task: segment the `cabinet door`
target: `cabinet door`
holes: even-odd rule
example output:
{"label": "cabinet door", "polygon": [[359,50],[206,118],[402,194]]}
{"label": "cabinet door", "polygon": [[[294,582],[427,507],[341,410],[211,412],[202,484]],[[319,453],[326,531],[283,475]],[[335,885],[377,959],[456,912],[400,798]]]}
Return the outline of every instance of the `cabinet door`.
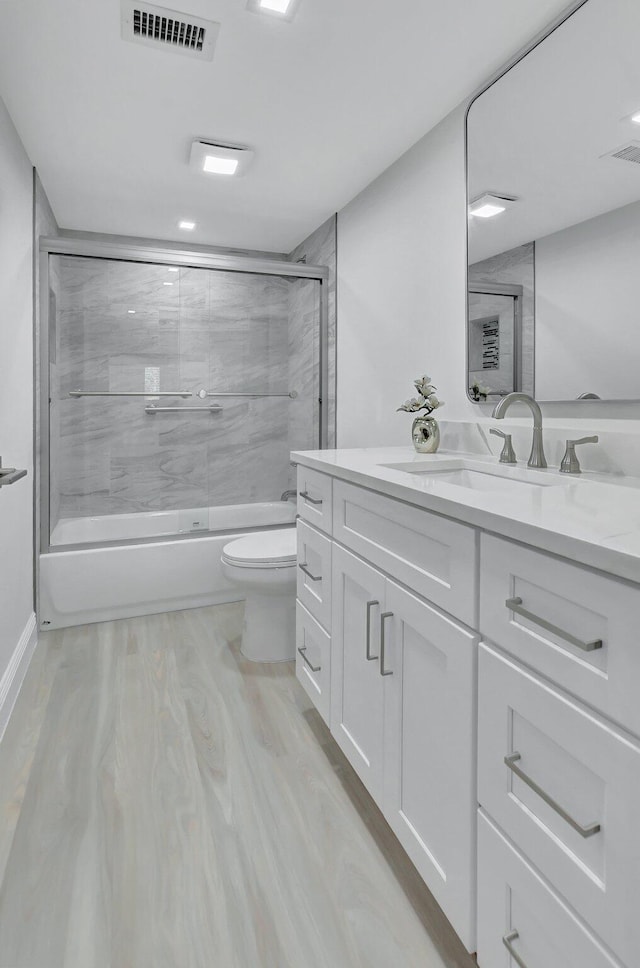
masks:
{"label": "cabinet door", "polygon": [[379,801],[382,795],[383,719],[383,680],[379,670],[380,644],[380,617],[383,612],[386,580],[378,571],[335,544],[333,554],[333,601],[331,673],[331,733],[373,797]]}
{"label": "cabinet door", "polygon": [[478,936],[477,957],[480,968],[512,968],[516,964],[534,968],[620,968],[620,963],[601,943],[524,857],[515,848],[484,813],[480,810],[478,830]]}
{"label": "cabinet door", "polygon": [[475,951],[475,871],[474,860],[476,813],[475,774],[475,712],[474,683],[477,637],[405,589],[388,580],[387,584],[384,647],[385,696],[384,815],[468,950]]}
{"label": "cabinet door", "polygon": [[640,801],[640,744],[576,701],[483,643],[479,649],[478,792],[481,806],[581,918],[630,967],[639,963],[640,935],[637,900],[640,895],[640,836],[638,832],[638,805]]}

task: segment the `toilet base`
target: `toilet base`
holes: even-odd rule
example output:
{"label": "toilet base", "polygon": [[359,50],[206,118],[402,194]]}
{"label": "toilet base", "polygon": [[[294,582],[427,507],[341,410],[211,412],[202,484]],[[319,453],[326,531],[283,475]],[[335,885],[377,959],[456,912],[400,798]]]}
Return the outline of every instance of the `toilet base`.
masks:
{"label": "toilet base", "polygon": [[246,599],[241,651],[244,657],[252,661],[267,662],[289,661],[295,659],[295,597],[291,594],[261,594],[257,592],[250,592]]}

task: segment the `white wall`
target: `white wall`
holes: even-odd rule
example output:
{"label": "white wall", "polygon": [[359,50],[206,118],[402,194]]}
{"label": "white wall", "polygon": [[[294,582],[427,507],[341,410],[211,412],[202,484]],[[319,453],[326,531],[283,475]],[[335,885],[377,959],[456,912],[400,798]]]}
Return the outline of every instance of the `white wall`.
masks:
{"label": "white wall", "polygon": [[[25,632],[32,620],[33,606],[33,334],[32,167],[4,105],[0,100],[0,452],[4,466],[28,467],[29,477],[0,490],[0,706],[5,699],[5,711],[12,697],[7,672],[14,680],[12,661],[20,642],[26,649]],[[0,734],[2,730],[4,711],[0,707]]]}
{"label": "white wall", "polygon": [[633,399],[640,396],[640,313],[638,307],[638,281],[640,261],[640,202],[612,211],[536,241],[536,388],[539,399],[555,400],[576,397],[585,392],[594,392],[604,399]]}
{"label": "white wall", "polygon": [[460,107],[429,133],[338,214],[338,348],[337,439],[339,447],[410,443],[411,414],[394,412],[412,393],[412,379],[426,371],[433,379],[446,406],[439,413],[449,419],[478,419],[479,410],[467,400],[465,382],[466,208],[464,162],[464,110]]}

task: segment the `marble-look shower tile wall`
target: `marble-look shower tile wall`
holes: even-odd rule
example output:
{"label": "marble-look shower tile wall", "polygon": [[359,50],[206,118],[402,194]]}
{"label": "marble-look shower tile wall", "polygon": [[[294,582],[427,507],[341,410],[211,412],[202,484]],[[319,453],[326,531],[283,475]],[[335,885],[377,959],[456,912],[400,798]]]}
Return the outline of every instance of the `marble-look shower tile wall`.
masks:
{"label": "marble-look shower tile wall", "polygon": [[[60,441],[52,458],[60,485],[60,518],[214,506],[276,500],[287,486],[289,450],[302,444],[290,440],[289,397],[284,397],[153,398],[154,391],[191,391],[287,393],[290,388],[289,321],[296,283],[282,277],[192,268],[170,269],[166,266],[56,255],[60,285],[57,319],[57,396],[60,412]],[[151,403],[175,407],[222,405],[222,412],[210,415],[190,412],[148,415],[144,408]],[[149,391],[149,397],[97,397],[69,398],[70,390]],[[312,343],[317,326],[317,311],[306,318],[300,339]],[[307,426],[304,446],[310,446],[313,430]]]}

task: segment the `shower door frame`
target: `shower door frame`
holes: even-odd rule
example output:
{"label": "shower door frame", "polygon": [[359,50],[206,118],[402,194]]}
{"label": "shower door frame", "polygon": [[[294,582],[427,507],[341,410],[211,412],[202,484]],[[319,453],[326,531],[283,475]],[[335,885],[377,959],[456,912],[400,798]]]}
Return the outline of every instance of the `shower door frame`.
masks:
{"label": "shower door frame", "polygon": [[[40,310],[39,359],[40,369],[39,392],[39,424],[38,473],[40,488],[40,554],[48,554],[53,550],[50,541],[50,339],[49,259],[53,255],[84,257],[190,268],[195,268],[313,280],[319,282],[319,396],[318,447],[325,450],[328,446],[329,378],[329,267],[289,262],[259,257],[194,251],[187,248],[174,248],[104,241],[80,237],[41,237],[39,244]],[[55,546],[54,552],[72,550],[111,547],[115,545],[149,543],[168,540],[168,535],[163,536],[81,544]],[[170,535],[171,540],[187,540],[194,535]]]}

